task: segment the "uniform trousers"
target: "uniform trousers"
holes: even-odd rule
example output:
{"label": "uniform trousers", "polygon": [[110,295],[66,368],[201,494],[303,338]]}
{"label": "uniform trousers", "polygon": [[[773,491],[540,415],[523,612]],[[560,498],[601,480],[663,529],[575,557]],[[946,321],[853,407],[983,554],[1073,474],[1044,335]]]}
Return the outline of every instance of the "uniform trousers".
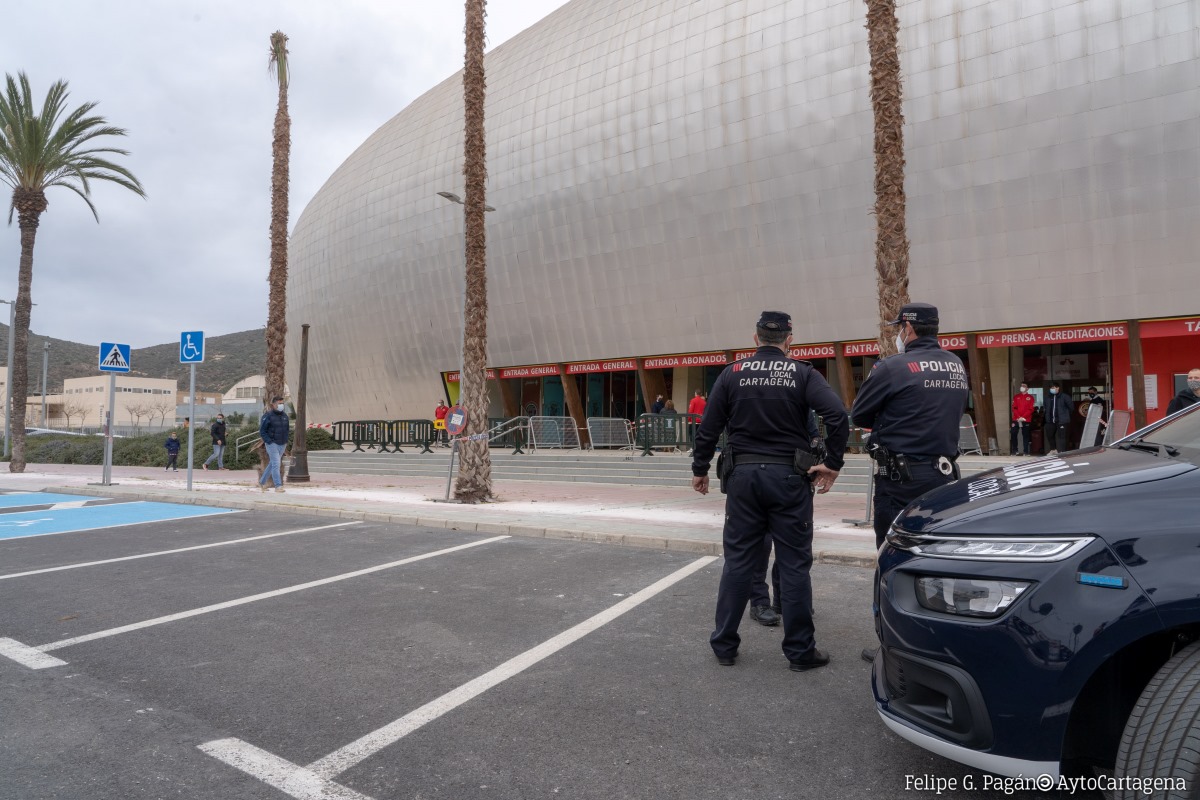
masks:
{"label": "uniform trousers", "polygon": [[877,549],[881,546],[897,515],[910,503],[925,493],[955,480],[953,475],[945,476],[936,467],[936,462],[917,462],[909,461],[909,466],[913,480],[905,482],[891,479],[886,472],[877,472],[874,481],[873,510],[873,521]]}
{"label": "uniform trousers", "polygon": [[[754,574],[750,598],[751,607],[764,606],[770,606],[778,612],[781,594],[780,585],[779,564],[777,559],[772,565],[769,559],[772,551],[772,540],[770,535],[765,535],[763,540],[760,558]],[[770,569],[770,587],[768,590],[767,579],[768,566]]]}
{"label": "uniform trousers", "polygon": [[780,573],[781,604],[784,632],[782,650],[790,661],[810,658],[814,647],[811,581],[813,504],[808,477],[795,474],[790,465],[746,463],[736,466],[727,479],[726,513],[723,534],[724,566],[717,599],[715,629],[710,638],[711,647],[718,657],[735,656],[741,640],[737,631],[750,597],[755,573],[762,559],[764,537],[770,535]]}

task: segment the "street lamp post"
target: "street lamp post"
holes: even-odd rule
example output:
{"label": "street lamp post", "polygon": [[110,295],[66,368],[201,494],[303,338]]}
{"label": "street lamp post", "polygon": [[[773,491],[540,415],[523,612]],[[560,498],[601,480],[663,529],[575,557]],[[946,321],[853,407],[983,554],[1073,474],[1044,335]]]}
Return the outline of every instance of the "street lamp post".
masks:
{"label": "street lamp post", "polygon": [[[465,206],[465,201],[458,195],[454,193],[445,191],[441,191],[436,194],[448,201],[460,205]],[[459,307],[461,313],[460,322],[460,338],[459,343],[461,348],[462,340],[462,335],[465,330],[465,305]],[[463,284],[462,289],[465,298],[465,232],[464,230],[464,261]],[[462,354],[460,349],[459,369],[460,381],[463,369]],[[491,212],[497,210],[490,205],[484,204],[485,212]]]}
{"label": "street lamp post", "polygon": [[41,392],[42,400],[41,427],[47,428],[47,383],[48,357],[50,346],[50,342],[44,342],[43,353],[43,363]]}
{"label": "street lamp post", "polygon": [[11,420],[12,398],[12,384],[15,338],[14,334],[15,322],[15,301],[0,300],[0,303],[6,303],[10,305],[10,318],[8,328],[8,341],[6,367],[7,371],[5,391],[5,422],[4,445],[4,456],[8,457],[11,452]]}

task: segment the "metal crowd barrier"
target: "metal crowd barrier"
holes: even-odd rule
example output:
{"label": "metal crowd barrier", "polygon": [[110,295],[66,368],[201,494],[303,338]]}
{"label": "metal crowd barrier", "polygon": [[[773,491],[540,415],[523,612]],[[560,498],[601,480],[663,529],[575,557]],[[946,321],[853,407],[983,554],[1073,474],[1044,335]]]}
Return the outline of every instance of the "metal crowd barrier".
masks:
{"label": "metal crowd barrier", "polygon": [[587,424],[590,444],[592,449],[603,447],[615,447],[623,449],[633,449],[633,441],[629,421],[624,418],[610,418],[588,417]]}
{"label": "metal crowd barrier", "polygon": [[695,432],[701,420],[701,416],[693,414],[641,414],[636,422],[635,443],[642,451],[642,456],[651,455],[656,447],[675,451],[690,450],[694,443]]}
{"label": "metal crowd barrier", "polygon": [[533,449],[582,449],[578,428],[572,417],[544,416],[530,416],[529,421],[530,443]]}
{"label": "metal crowd barrier", "polygon": [[332,424],[331,437],[341,445],[354,444],[354,452],[365,452],[369,450],[376,450],[381,453],[392,452],[403,452],[402,446],[414,446],[423,448],[422,453],[432,452],[430,446],[435,439],[434,425],[432,420],[359,420],[355,421],[339,421]]}

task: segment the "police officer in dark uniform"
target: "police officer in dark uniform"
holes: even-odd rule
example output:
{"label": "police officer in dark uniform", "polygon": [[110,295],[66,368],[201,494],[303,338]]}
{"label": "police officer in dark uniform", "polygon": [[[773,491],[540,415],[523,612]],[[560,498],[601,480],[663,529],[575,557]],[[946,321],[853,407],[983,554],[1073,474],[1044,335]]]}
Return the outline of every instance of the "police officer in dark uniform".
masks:
{"label": "police officer in dark uniform", "polygon": [[957,479],[956,461],[959,451],[959,426],[969,398],[969,388],[962,360],[939,346],[937,338],[939,320],[937,307],[923,303],[911,303],[902,307],[899,318],[889,323],[900,326],[896,341],[899,354],[877,362],[863,384],[850,412],[855,425],[872,429],[867,451],[878,463],[874,484],[873,514],[877,548],[882,545],[893,520],[909,503],[926,492]]}
{"label": "police officer in dark uniform", "polygon": [[[768,627],[777,626],[781,620],[781,608],[780,603],[781,593],[778,561],[771,564],[770,559],[772,544],[771,536],[767,533],[764,537],[762,549],[753,579],[750,600],[750,617],[761,625]],[[824,451],[825,447],[820,435],[815,413],[810,410],[807,427],[813,453],[819,455]],[[770,571],[770,588],[768,589],[767,581],[768,567]]]}
{"label": "police officer in dark uniform", "polygon": [[[720,665],[733,666],[741,639],[737,631],[751,592],[751,583],[762,554],[765,534],[772,538],[781,579],[781,606],[784,631],[783,650],[794,672],[825,666],[830,658],[815,647],[811,592],[813,491],[828,492],[839,474],[848,437],[848,422],[844,406],[822,376],[807,362],[791,359],[787,354],[791,339],[791,321],[787,313],[764,311],[757,324],[756,353],[725,367],[712,389],[693,452],[693,489],[707,494],[709,464],[722,431],[727,429],[728,437],[718,470],[723,492],[727,494],[723,545],[725,560],[718,596],[715,629],[709,641]],[[811,455],[807,423],[812,408],[826,421],[828,453],[822,464]]]}

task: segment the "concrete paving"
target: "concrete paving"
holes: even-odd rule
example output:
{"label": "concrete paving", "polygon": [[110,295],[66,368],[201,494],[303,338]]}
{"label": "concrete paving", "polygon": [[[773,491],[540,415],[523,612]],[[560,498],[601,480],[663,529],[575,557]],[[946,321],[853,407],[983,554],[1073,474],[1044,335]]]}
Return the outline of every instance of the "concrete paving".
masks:
{"label": "concrete paving", "polygon": [[[496,481],[493,488],[500,502],[475,505],[442,502],[446,492],[446,479],[414,476],[316,474],[308,484],[288,484],[284,493],[258,491],[254,471],[194,471],[192,492],[187,491],[185,471],[167,473],[157,468],[113,467],[113,486],[99,486],[101,467],[70,465],[30,465],[23,475],[0,474],[0,490],[53,490],[104,497],[217,505],[230,508],[291,512],[310,515],[529,537],[579,540],[720,556],[725,497],[715,490],[704,497],[687,488],[556,482]],[[817,496],[814,523],[814,557],[817,562],[873,568],[875,560],[874,535],[870,527],[847,524],[844,520],[861,520],[867,511],[864,495],[834,492]]]}

